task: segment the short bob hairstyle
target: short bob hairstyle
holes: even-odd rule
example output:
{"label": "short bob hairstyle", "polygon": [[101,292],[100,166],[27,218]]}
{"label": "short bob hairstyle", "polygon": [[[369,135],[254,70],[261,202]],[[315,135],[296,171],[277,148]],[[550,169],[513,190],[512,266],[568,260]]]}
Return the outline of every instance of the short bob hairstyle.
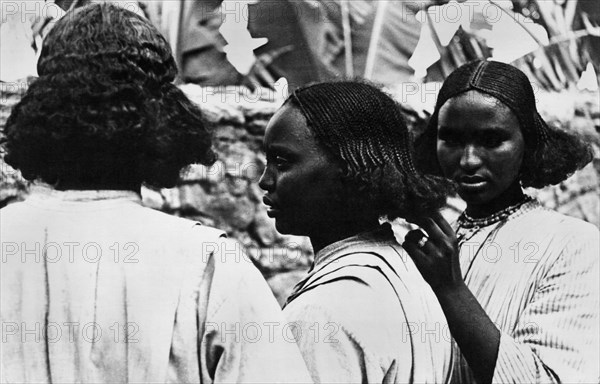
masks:
{"label": "short bob hairstyle", "polygon": [[75,186],[75,189],[109,189],[126,186],[139,188],[142,183],[157,187],[171,187],[176,183],[182,168],[193,163],[211,164],[215,157],[211,147],[211,137],[206,127],[201,111],[173,84],[177,69],[168,44],[161,34],[143,17],[117,6],[105,3],[88,5],[68,13],[57,23],[45,39],[38,65],[39,78],[33,82],[21,101],[13,109],[6,126],[5,161],[22,172],[27,180],[41,179],[50,184]]}
{"label": "short bob hairstyle", "polygon": [[417,165],[423,172],[436,175],[443,175],[437,157],[437,144],[438,114],[443,105],[450,99],[471,90],[477,91],[493,97],[507,106],[517,116],[525,142],[525,152],[521,167],[520,180],[523,187],[541,188],[559,183],[591,161],[593,157],[592,148],[576,136],[564,131],[550,128],[537,112],[533,89],[526,75],[514,66],[494,61],[476,61],[461,66],[446,79],[439,93],[435,109],[426,129],[417,139],[415,144]]}
{"label": "short bob hairstyle", "polygon": [[411,137],[401,111],[400,105],[378,87],[365,81],[338,81],[309,85],[298,89],[286,100],[286,104],[298,108],[307,120],[307,124],[317,141],[340,167],[346,188],[345,202],[352,209],[393,219],[397,217],[414,217],[418,215],[429,215],[443,207],[452,186],[444,178],[419,174],[414,167],[411,150]]}

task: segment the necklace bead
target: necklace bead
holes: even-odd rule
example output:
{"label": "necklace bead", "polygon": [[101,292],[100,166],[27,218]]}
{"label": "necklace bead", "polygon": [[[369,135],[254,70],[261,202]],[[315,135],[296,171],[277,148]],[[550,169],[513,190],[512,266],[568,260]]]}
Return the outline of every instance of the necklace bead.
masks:
{"label": "necklace bead", "polygon": [[458,223],[461,227],[466,228],[477,228],[476,230],[482,227],[488,226],[499,222],[504,220],[517,211],[525,204],[535,199],[528,195],[524,195],[523,199],[516,204],[503,209],[488,216],[483,218],[473,218],[468,215],[464,212],[460,215],[458,219]]}

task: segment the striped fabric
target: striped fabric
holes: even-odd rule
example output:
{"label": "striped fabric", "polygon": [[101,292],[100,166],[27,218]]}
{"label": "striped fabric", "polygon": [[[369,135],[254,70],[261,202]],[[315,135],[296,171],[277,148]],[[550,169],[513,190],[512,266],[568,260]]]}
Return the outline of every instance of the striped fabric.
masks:
{"label": "striped fabric", "polygon": [[445,383],[449,381],[452,355],[450,333],[443,313],[432,290],[422,278],[412,260],[394,240],[392,231],[385,224],[379,231],[367,232],[332,244],[317,253],[314,267],[304,279],[298,283],[284,310],[285,317],[295,326],[298,344],[315,383]]}
{"label": "striped fabric", "polygon": [[[493,381],[497,383],[597,383],[599,379],[599,283],[599,231],[593,225],[542,208],[537,201],[527,204],[506,221],[483,228],[460,246],[461,270],[468,286],[502,334]],[[455,343],[453,383],[475,382],[471,371]]]}

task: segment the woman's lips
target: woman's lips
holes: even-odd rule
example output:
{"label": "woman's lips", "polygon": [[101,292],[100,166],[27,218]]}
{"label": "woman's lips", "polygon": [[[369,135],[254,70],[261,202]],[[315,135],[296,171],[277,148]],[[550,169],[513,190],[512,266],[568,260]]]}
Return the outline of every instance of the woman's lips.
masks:
{"label": "woman's lips", "polygon": [[270,209],[267,209],[267,215],[272,218],[274,218],[279,215],[280,211],[279,209],[272,208],[268,208]]}
{"label": "woman's lips", "polygon": [[458,183],[460,187],[464,190],[478,190],[484,187],[487,181],[484,177],[478,176],[463,176],[458,179]]}
{"label": "woman's lips", "polygon": [[272,218],[276,216],[280,213],[280,209],[273,202],[268,196],[264,196],[263,199],[263,203],[268,207],[267,210],[267,215]]}

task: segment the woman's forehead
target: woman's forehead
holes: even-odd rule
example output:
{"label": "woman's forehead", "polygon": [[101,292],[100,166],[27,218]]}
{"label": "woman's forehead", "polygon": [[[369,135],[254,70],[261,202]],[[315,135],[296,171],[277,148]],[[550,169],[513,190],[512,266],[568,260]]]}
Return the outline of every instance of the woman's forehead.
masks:
{"label": "woman's forehead", "polygon": [[452,101],[455,103],[458,101],[465,103],[476,105],[488,105],[493,107],[502,106],[507,107],[506,104],[496,97],[488,93],[483,92],[478,90],[473,89],[459,94],[448,99],[444,104],[445,105]]}
{"label": "woman's forehead", "polygon": [[264,138],[265,146],[276,143],[280,145],[284,144],[286,145],[303,146],[312,144],[315,140],[307,124],[306,118],[298,109],[292,106],[285,105],[274,114],[267,126]]}
{"label": "woman's forehead", "polygon": [[507,105],[497,98],[488,94],[474,90],[471,90],[448,99],[441,107],[439,111],[440,118],[441,117],[449,112],[465,114],[474,113],[488,113],[490,116],[498,114],[514,114],[510,108]]}
{"label": "woman's forehead", "polygon": [[490,95],[475,91],[469,91],[469,92],[456,96],[448,100],[442,107],[439,112],[438,121],[438,127],[461,127],[480,128],[503,127],[520,129],[519,120],[509,107],[496,98]]}

